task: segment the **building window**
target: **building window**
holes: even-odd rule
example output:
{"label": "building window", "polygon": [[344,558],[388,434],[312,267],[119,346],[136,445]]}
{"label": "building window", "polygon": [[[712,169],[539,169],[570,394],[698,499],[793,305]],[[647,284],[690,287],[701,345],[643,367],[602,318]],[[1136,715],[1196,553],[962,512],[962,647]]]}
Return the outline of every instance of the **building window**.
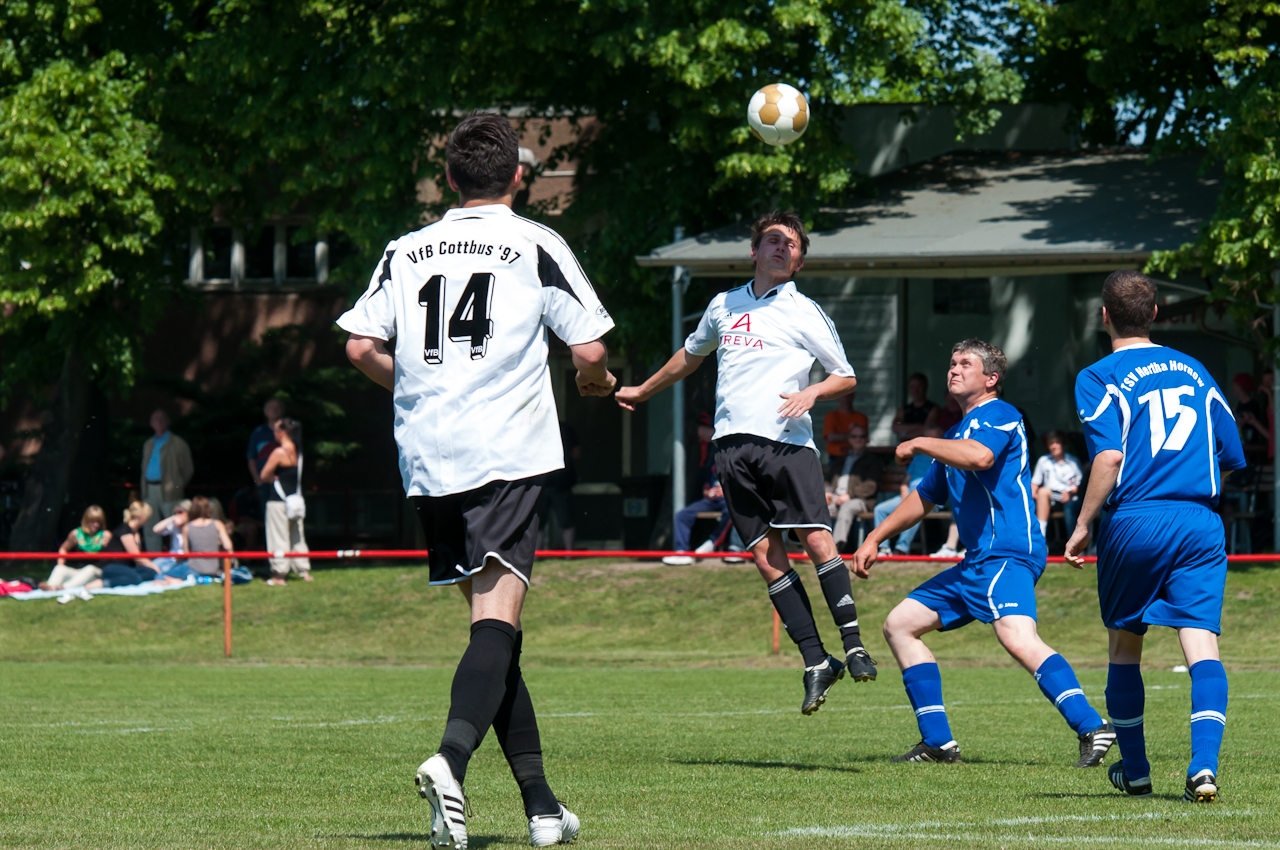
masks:
{"label": "building window", "polygon": [[991,288],[989,279],[934,279],[933,284],[933,313],[946,315],[965,314],[990,315],[991,311]]}
{"label": "building window", "polygon": [[249,229],[218,226],[192,229],[189,243],[187,284],[194,286],[214,289],[231,288],[269,289],[274,288],[325,285],[328,281],[330,251],[326,237],[294,243],[294,239],[302,227],[276,223]]}

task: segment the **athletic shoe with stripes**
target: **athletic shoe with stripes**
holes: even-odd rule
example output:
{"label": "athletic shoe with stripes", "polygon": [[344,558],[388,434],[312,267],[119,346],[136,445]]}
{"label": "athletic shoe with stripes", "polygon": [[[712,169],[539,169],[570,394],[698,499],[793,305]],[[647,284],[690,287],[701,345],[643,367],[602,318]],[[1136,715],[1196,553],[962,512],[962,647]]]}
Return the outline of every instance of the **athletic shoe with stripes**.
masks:
{"label": "athletic shoe with stripes", "polygon": [[1219,790],[1216,778],[1212,771],[1206,769],[1200,772],[1193,777],[1187,778],[1183,801],[1197,803],[1211,803],[1216,800]]}
{"label": "athletic shoe with stripes", "polygon": [[1130,796],[1139,797],[1148,797],[1152,795],[1152,784],[1149,776],[1131,781],[1126,778],[1123,767],[1123,760],[1118,760],[1109,767],[1108,778],[1115,788]]}
{"label": "athletic shoe with stripes", "polygon": [[848,652],[845,662],[846,671],[853,681],[858,682],[875,681],[877,674],[876,663],[869,655],[864,647],[855,647]]}
{"label": "athletic shoe with stripes", "polygon": [[823,664],[812,668],[806,668],[803,678],[805,695],[801,710],[803,715],[811,715],[825,702],[827,693],[831,686],[845,675],[845,665],[829,654]]}
{"label": "athletic shoe with stripes", "polygon": [[1092,731],[1079,735],[1079,760],[1072,766],[1078,768],[1087,768],[1101,765],[1103,759],[1116,740],[1116,735],[1112,723],[1104,718],[1103,725]]}
{"label": "athletic shoe with stripes", "polygon": [[940,747],[936,747],[926,744],[923,740],[905,754],[892,758],[891,762],[922,762],[945,763],[961,763],[960,750],[956,742],[952,741]]}
{"label": "athletic shoe with stripes", "polygon": [[580,820],[561,803],[559,813],[555,815],[542,815],[530,817],[529,828],[531,845],[537,847],[552,846],[559,844],[572,842],[577,836],[580,829]]}
{"label": "athletic shoe with stripes", "polygon": [[455,779],[445,758],[437,753],[419,767],[415,780],[420,796],[427,800],[432,811],[430,846],[433,850],[466,850],[468,843],[466,824],[466,799],[462,787]]}

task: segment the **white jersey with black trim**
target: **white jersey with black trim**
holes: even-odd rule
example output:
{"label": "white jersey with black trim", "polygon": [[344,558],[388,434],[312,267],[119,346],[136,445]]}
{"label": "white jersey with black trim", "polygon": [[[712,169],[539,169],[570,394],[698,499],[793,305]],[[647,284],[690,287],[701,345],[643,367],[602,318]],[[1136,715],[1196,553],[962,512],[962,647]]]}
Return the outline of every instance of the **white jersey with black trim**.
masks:
{"label": "white jersey with black trim", "polygon": [[705,356],[718,351],[717,397],[714,439],[735,434],[748,434],[783,443],[806,446],[817,451],[812,434],[812,420],[808,413],[796,419],[783,418],[777,411],[785,403],[779,394],[797,392],[809,385],[809,372],[816,358],[831,375],[855,377],[834,324],[818,304],[798,291],[793,280],[776,286],[757,299],[751,283],[714,296],[694,332],[687,337],[684,348],[692,355]]}
{"label": "white jersey with black trim", "polygon": [[353,334],[394,341],[394,430],[404,487],[409,496],[442,496],[469,491],[493,480],[518,480],[564,468],[564,459],[548,361],[548,327],[568,345],[591,343],[614,327],[569,247],[553,230],[518,216],[504,204],[450,210],[440,221],[390,242],[373,275],[367,291],[337,324]]}

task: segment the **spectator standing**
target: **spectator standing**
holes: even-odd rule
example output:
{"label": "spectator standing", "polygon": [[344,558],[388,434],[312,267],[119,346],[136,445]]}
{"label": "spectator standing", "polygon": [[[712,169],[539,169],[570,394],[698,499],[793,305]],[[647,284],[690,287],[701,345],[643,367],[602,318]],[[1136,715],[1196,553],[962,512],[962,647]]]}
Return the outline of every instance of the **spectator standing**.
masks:
{"label": "spectator standing", "polygon": [[904,441],[922,436],[926,426],[937,426],[940,410],[938,406],[927,398],[928,380],[924,374],[917,372],[908,377],[908,399],[906,404],[897,410],[892,428],[893,432]]}
{"label": "spectator standing", "polygon": [[[278,446],[271,453],[261,473],[262,480],[272,486],[266,505],[266,538],[268,551],[274,552],[308,552],[301,517],[289,517],[286,508],[285,496],[301,492],[300,472],[301,468],[301,426],[297,420],[282,418],[274,424],[273,433]],[[294,571],[305,581],[312,581],[309,558],[288,558],[274,557],[269,559],[272,576],[267,583],[276,586],[284,586],[289,571]]]}
{"label": "spectator standing", "polygon": [[[918,485],[933,461],[930,457],[923,455],[915,455],[908,467],[898,495],[878,502],[874,508],[874,524],[878,528],[893,511]],[[911,545],[922,523],[917,523],[899,534],[891,552],[888,539],[883,541],[879,550],[879,555],[906,555],[910,553]],[[941,427],[928,426],[924,431],[924,437],[940,439],[944,436],[945,432]],[[948,394],[948,399],[954,398]]]}
{"label": "spectator standing", "polygon": [[1083,474],[1077,458],[1066,453],[1066,439],[1064,433],[1054,430],[1046,436],[1049,453],[1040,457],[1037,462],[1032,477],[1032,495],[1036,502],[1036,511],[1042,535],[1046,534],[1048,521],[1053,503],[1061,505],[1064,513],[1065,528],[1069,531],[1074,530],[1078,504],[1078,490],[1083,480]]}
{"label": "spectator standing", "polygon": [[278,447],[273,431],[275,423],[285,416],[286,410],[283,401],[277,398],[270,398],[264,403],[262,412],[266,421],[257,425],[251,433],[246,451],[247,465],[258,495],[258,515],[263,516],[269,492],[272,488],[269,482],[264,482],[261,473],[274,449]]}
{"label": "spectator standing", "polygon": [[577,483],[576,462],[581,456],[581,450],[575,428],[567,423],[560,421],[559,426],[565,465],[563,469],[547,474],[545,482],[549,495],[549,504],[561,534],[561,546],[563,550],[573,550],[576,534],[572,488]]}
{"label": "spectator standing", "polygon": [[[151,414],[150,423],[155,435],[145,441],[142,452],[140,493],[144,502],[151,506],[151,515],[158,519],[168,517],[176,504],[184,498],[184,490],[194,474],[194,467],[190,450],[186,441],[169,430],[170,420],[165,410],[158,409]],[[145,548],[150,551],[162,551],[162,542],[149,525],[144,532]]]}
{"label": "spectator standing", "polygon": [[[90,505],[83,514],[80,526],[70,532],[58,550],[60,554],[102,552],[112,536],[110,531],[105,530],[106,519],[104,510],[98,505]],[[48,579],[38,585],[41,590],[55,590],[80,587],[100,577],[102,573],[101,568],[93,564],[78,561],[76,566],[68,566],[64,558],[59,558]]]}
{"label": "spectator standing", "polygon": [[878,482],[883,470],[883,461],[879,455],[867,451],[868,433],[865,426],[855,425],[848,432],[847,443],[849,450],[827,485],[827,498],[831,514],[835,519],[833,535],[837,548],[844,551],[852,529],[859,514],[870,511],[875,504]]}
{"label": "spectator standing", "polygon": [[[183,544],[186,552],[233,552],[234,548],[226,528],[222,521],[214,518],[209,500],[201,495],[191,499],[188,521],[182,530]],[[210,577],[221,575],[222,570],[221,557],[211,558],[189,558],[187,564],[196,575]]]}
{"label": "spectator standing", "polygon": [[1251,375],[1241,372],[1233,378],[1233,390],[1237,403],[1235,407],[1235,417],[1247,458],[1249,450],[1255,451],[1267,446],[1269,433],[1264,397],[1255,393],[1255,382]]}
{"label": "spectator standing", "polygon": [[[699,415],[698,434],[700,446],[699,479],[702,486],[702,498],[688,505],[676,514],[674,533],[674,549],[679,552],[690,551],[691,533],[699,512],[718,511],[722,513],[719,522],[709,541],[713,546],[700,545],[699,551],[711,551],[730,520],[722,488],[715,469],[713,437],[714,431],[711,414],[704,412]],[[692,564],[694,559],[687,555],[673,555],[663,557],[663,564],[680,566]]]}
{"label": "spectator standing", "polygon": [[825,415],[823,422],[823,436],[832,471],[848,453],[849,449],[848,437],[849,431],[855,424],[869,430],[869,419],[864,413],[854,410],[853,405],[856,392],[851,393],[838,399],[838,407]]}

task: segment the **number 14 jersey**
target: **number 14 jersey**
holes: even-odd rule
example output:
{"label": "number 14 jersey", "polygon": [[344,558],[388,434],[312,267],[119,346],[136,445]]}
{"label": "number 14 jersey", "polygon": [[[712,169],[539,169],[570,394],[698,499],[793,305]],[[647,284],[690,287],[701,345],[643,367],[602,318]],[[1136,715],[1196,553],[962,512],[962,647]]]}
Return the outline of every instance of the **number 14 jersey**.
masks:
{"label": "number 14 jersey", "polygon": [[518,216],[504,204],[450,210],[440,221],[389,243],[365,293],[337,324],[351,333],[395,342],[394,427],[404,487],[408,496],[442,496],[468,491],[494,480],[520,480],[563,468],[564,462],[548,360],[548,327],[568,345],[591,343],[614,326],[567,245],[554,231]]}
{"label": "number 14 jersey", "polygon": [[1195,359],[1168,347],[1147,343],[1123,347],[1082,371],[1076,380],[1076,402],[1091,460],[1102,450],[1118,450],[1125,454],[1109,505],[1155,500],[1196,501],[1216,506],[1221,492],[1222,470],[1238,470],[1246,465],[1236,424],[1228,404],[1206,368]]}

